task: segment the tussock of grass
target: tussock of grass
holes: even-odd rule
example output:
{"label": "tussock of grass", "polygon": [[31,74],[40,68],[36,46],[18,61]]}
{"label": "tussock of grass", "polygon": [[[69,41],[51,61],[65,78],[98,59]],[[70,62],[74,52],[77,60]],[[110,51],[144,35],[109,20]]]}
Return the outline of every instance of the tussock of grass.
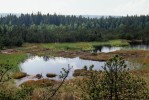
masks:
{"label": "tussock of grass", "polygon": [[23,72],[16,72],[15,74],[14,72],[13,78],[16,79],[20,79],[27,76],[27,74]]}
{"label": "tussock of grass", "polygon": [[45,87],[54,85],[56,82],[55,80],[45,79],[41,79],[39,80],[30,80],[25,82],[20,85],[20,86],[27,87]]}

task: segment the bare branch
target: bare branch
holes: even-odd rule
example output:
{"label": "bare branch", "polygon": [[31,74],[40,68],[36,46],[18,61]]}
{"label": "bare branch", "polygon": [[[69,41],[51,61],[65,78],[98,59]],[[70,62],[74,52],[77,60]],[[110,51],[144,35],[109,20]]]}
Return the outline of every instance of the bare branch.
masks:
{"label": "bare branch", "polygon": [[64,83],[69,74],[69,73],[71,69],[68,64],[68,70],[63,69],[64,73],[63,75],[63,72],[61,78],[63,78],[61,83],[60,84],[54,91],[50,97],[49,96],[48,100],[52,100],[51,99],[57,92]]}

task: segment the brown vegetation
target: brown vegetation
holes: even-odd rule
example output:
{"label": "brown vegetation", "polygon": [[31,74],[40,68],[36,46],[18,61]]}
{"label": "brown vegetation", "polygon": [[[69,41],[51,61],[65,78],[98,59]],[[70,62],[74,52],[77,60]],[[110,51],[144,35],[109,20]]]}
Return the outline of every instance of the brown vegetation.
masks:
{"label": "brown vegetation", "polygon": [[20,79],[27,76],[27,74],[23,72],[17,72],[13,74],[13,78],[16,79]]}
{"label": "brown vegetation", "polygon": [[17,50],[11,49],[7,49],[5,50],[1,50],[0,52],[3,54],[12,54],[18,52]]}
{"label": "brown vegetation", "polygon": [[74,71],[73,75],[74,77],[79,76],[84,76],[87,72],[87,70],[83,69],[77,69],[75,70]]}
{"label": "brown vegetation", "polygon": [[54,80],[46,79],[42,79],[38,80],[30,80],[25,82],[20,85],[20,86],[29,87],[43,87],[52,86],[56,83],[58,83]]}

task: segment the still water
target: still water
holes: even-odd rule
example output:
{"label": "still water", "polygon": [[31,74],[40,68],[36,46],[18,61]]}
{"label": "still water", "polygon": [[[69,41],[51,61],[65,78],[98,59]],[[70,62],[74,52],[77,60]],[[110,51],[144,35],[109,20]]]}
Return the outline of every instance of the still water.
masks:
{"label": "still water", "polygon": [[[94,65],[94,69],[98,70],[102,69],[102,66],[104,66],[105,62],[103,62],[87,60],[80,59],[79,57],[73,58],[54,57],[50,57],[50,58],[46,56],[44,57],[34,56],[30,56],[30,57],[20,64],[20,70],[23,72],[27,73],[28,75],[35,76],[37,74],[42,74],[43,77],[46,78],[46,74],[49,73],[53,73],[59,75],[60,75],[60,71],[62,71],[62,68],[68,69],[68,64],[71,68],[72,66],[71,72],[69,74],[68,78],[72,78],[72,75],[75,69],[81,69],[85,66],[90,67],[88,66]],[[20,80],[17,80],[17,82],[21,83],[28,80],[32,79],[36,79],[35,78],[28,76],[30,77],[26,77]],[[58,77],[57,78],[58,80]]]}
{"label": "still water", "polygon": [[[62,69],[63,68],[68,69],[68,65],[73,68],[72,69],[71,73],[72,71],[76,69],[80,69],[84,67],[85,65],[89,67],[89,66],[94,65],[94,69],[98,70],[102,68],[100,67],[104,65],[104,62],[95,61],[87,60],[80,59],[79,57],[73,58],[68,58],[58,57],[48,58],[47,56],[43,57],[35,56],[31,56],[33,57],[29,57],[27,60],[20,64],[20,69],[22,72],[26,72],[27,74],[32,75],[41,74],[41,72],[43,76],[46,76],[47,73],[51,73],[60,74],[60,72]],[[73,73],[69,74],[72,75],[72,74]]]}
{"label": "still water", "polygon": [[106,53],[115,51],[120,50],[149,50],[149,45],[146,45],[143,44],[139,45],[133,45],[121,47],[117,47],[105,46],[101,46],[97,47],[95,51],[98,53],[102,52]]}

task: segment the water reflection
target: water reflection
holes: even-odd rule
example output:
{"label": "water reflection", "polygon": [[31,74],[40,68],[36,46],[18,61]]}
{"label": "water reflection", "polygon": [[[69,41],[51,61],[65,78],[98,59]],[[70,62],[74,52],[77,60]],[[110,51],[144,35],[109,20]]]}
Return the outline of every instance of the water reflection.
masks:
{"label": "water reflection", "polygon": [[120,50],[123,48],[121,47],[114,47],[106,46],[102,46],[104,47],[100,47],[100,49],[94,50],[98,53],[102,52],[106,53],[115,51]]}
{"label": "water reflection", "polygon": [[49,57],[48,56],[44,56],[43,59],[44,61],[48,61],[49,59]]}
{"label": "water reflection", "polygon": [[124,49],[125,51],[125,49],[128,50],[149,50],[149,45],[140,44],[138,45],[139,44],[135,45],[137,44],[133,45],[121,47],[117,47],[105,46],[97,46],[95,47],[95,51],[92,52],[97,52],[98,53],[102,52],[106,53],[115,51]]}
{"label": "water reflection", "polygon": [[84,67],[85,65],[89,67],[89,66],[94,65],[94,69],[98,70],[103,68],[100,67],[103,66],[105,62],[100,62],[96,61],[86,60],[80,59],[79,57],[73,58],[69,58],[57,57],[51,58],[50,56],[50,58],[46,56],[42,57],[36,56],[32,56],[30,57],[24,62],[20,64],[20,69],[22,72],[26,72],[27,74],[32,75],[41,74],[42,72],[43,77],[46,77],[46,74],[49,73],[54,73],[59,75],[61,70],[62,70],[62,68],[68,69],[66,68],[68,68],[68,64],[73,67],[70,73],[69,77],[72,77],[73,71],[76,69],[80,69]]}
{"label": "water reflection", "polygon": [[149,50],[149,45],[145,45],[141,44],[143,45],[132,45],[129,47],[127,48],[130,49],[136,49],[145,50]]}

